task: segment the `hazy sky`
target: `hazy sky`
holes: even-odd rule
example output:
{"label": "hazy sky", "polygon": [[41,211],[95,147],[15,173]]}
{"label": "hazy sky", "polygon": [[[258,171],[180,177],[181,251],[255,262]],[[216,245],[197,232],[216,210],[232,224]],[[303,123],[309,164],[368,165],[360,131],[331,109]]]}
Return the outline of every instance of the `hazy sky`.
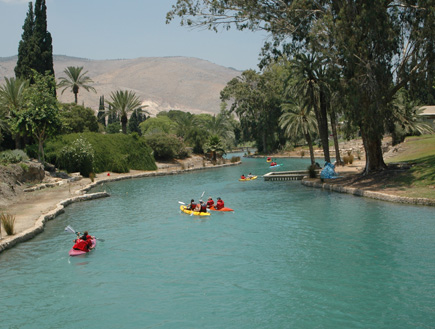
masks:
{"label": "hazy sky", "polygon": [[[266,35],[259,32],[242,32],[234,30],[217,32],[206,30],[194,30],[180,26],[178,18],[168,25],[165,22],[166,14],[177,0],[47,0],[48,29],[53,39],[53,53],[57,55],[65,55],[93,59],[126,59],[142,57],[184,56],[201,58],[223,66],[244,70],[249,68],[257,69],[259,53],[263,44],[266,39]],[[18,44],[21,39],[22,28],[28,9],[28,0],[0,0],[0,57],[16,55],[18,51]]]}

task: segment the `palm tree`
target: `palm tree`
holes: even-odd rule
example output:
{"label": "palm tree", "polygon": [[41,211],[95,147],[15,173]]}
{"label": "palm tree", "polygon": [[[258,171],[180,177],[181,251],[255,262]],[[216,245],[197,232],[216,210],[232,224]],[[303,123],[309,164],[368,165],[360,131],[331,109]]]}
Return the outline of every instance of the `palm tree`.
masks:
{"label": "palm tree", "polygon": [[58,86],[59,88],[63,88],[62,93],[67,89],[71,89],[74,94],[75,98],[75,105],[78,101],[78,94],[80,87],[84,88],[87,91],[92,91],[96,92],[95,88],[94,88],[88,84],[94,82],[86,75],[87,71],[82,73],[83,67],[75,67],[69,66],[63,71],[68,77],[61,77]]}
{"label": "palm tree", "polygon": [[210,137],[208,143],[204,146],[205,150],[207,153],[210,152],[212,153],[212,161],[215,162],[216,162],[217,158],[217,152],[221,152],[225,155],[225,151],[221,143],[219,136],[215,135],[214,135]]}
{"label": "palm tree", "polygon": [[325,60],[314,55],[297,54],[292,64],[292,68],[296,74],[296,78],[297,82],[295,86],[296,94],[303,95],[305,103],[312,109],[313,109],[316,117],[320,136],[324,153],[325,161],[330,162],[327,113],[328,101],[328,91],[324,67],[326,63]]}
{"label": "palm tree", "polygon": [[309,107],[302,105],[301,101],[297,101],[293,103],[287,103],[283,105],[283,108],[286,112],[282,114],[279,120],[279,124],[282,129],[287,137],[300,136],[302,133],[308,143],[310,154],[311,164],[314,165],[315,164],[314,153],[312,144],[311,133],[317,131],[317,122],[314,113],[311,111],[309,111]]}
{"label": "palm tree", "polygon": [[[24,107],[24,97],[25,91],[28,86],[28,81],[19,79],[11,78],[5,78],[5,84],[0,87],[0,113],[3,112],[2,127],[3,130],[9,130],[7,118],[15,117],[18,112]],[[14,132],[15,146],[17,149],[20,148],[20,135],[19,131]]]}
{"label": "palm tree", "polygon": [[112,111],[117,112],[121,120],[122,131],[125,135],[127,132],[128,113],[137,109],[141,109],[145,106],[142,106],[138,96],[134,92],[130,91],[125,91],[119,90],[115,92],[112,92],[110,96],[112,100],[107,102],[112,109]]}

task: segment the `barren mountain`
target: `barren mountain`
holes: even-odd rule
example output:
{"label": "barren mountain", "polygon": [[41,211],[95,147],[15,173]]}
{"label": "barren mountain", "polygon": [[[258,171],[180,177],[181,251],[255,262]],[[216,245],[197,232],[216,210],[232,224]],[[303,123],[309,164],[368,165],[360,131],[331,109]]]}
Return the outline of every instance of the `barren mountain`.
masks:
{"label": "barren mountain", "polygon": [[[97,110],[99,105],[99,97],[104,95],[106,101],[110,99],[110,93],[120,89],[134,91],[147,107],[147,111],[154,115],[161,111],[173,109],[188,111],[195,114],[202,113],[217,114],[220,110],[220,92],[231,79],[241,74],[241,72],[230,68],[220,66],[201,59],[184,57],[158,57],[117,60],[95,60],[55,55],[54,59],[55,75],[57,80],[66,76],[63,72],[67,66],[83,66],[87,74],[95,83],[91,85],[96,89],[98,93],[88,92],[81,88],[78,95],[78,103]],[[17,57],[0,58],[0,85],[4,83],[4,77],[13,77],[17,58]],[[66,89],[63,94],[58,89],[58,99],[62,102],[74,102],[74,94]]]}

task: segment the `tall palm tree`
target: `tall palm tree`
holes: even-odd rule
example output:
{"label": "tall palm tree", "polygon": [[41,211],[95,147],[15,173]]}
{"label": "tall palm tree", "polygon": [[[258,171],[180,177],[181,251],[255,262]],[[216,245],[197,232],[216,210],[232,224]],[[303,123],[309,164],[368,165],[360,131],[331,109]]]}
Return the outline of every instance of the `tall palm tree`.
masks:
{"label": "tall palm tree", "polygon": [[128,113],[137,109],[141,109],[145,106],[142,106],[138,96],[134,92],[130,91],[125,91],[119,90],[115,92],[112,92],[110,96],[112,100],[107,102],[112,108],[112,112],[113,111],[117,112],[121,120],[122,131],[125,135],[127,132]]}
{"label": "tall palm tree", "polygon": [[[19,79],[11,78],[5,78],[5,84],[2,86],[0,86],[0,113],[3,112],[2,127],[3,130],[9,130],[6,118],[15,117],[18,112],[23,108],[24,104],[24,97],[25,91],[28,86],[28,81]],[[17,149],[20,148],[20,134],[18,130],[13,133],[15,141],[15,146]]]}
{"label": "tall palm tree", "polygon": [[302,134],[305,138],[308,144],[310,153],[311,164],[314,165],[315,163],[313,146],[312,145],[311,133],[317,131],[317,122],[314,113],[311,111],[309,111],[309,107],[302,105],[302,101],[298,101],[291,103],[287,103],[282,106],[285,111],[281,116],[279,120],[279,125],[284,131],[284,132],[288,137],[299,136]]}
{"label": "tall palm tree", "polygon": [[94,81],[87,76],[86,77],[87,71],[82,73],[83,67],[76,67],[68,66],[64,71],[67,77],[61,77],[58,86],[59,88],[63,88],[62,93],[67,89],[70,89],[74,93],[75,99],[75,105],[78,101],[78,94],[80,87],[85,89],[87,91],[93,91],[96,93],[96,89],[88,84]]}
{"label": "tall palm tree", "polygon": [[317,120],[320,137],[324,153],[325,161],[330,162],[330,157],[329,150],[327,110],[328,106],[328,89],[326,75],[324,68],[326,64],[325,60],[314,55],[297,54],[292,64],[292,68],[296,74],[296,84],[294,87],[296,94],[303,95],[306,105],[313,109]]}

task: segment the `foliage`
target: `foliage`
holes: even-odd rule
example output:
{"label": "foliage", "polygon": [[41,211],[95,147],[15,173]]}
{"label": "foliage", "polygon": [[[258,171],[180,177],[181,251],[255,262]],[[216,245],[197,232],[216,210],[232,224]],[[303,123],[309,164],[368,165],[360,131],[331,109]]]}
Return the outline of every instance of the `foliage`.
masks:
{"label": "foliage", "polygon": [[62,133],[66,134],[71,133],[78,133],[87,131],[94,132],[98,132],[99,130],[98,122],[93,110],[89,108],[79,105],[73,103],[69,104],[60,104],[60,118],[62,122]]}
{"label": "foliage", "polygon": [[280,133],[278,125],[278,119],[281,114],[280,102],[281,102],[282,85],[279,81],[279,73],[275,71],[276,67],[272,67],[261,74],[251,70],[244,71],[241,76],[231,80],[221,92],[221,99],[224,103],[224,107],[227,107],[227,102],[232,102],[229,106],[229,113],[235,112],[239,118],[244,141],[255,140],[258,151],[266,153],[277,148],[277,137]]}
{"label": "foliage", "polygon": [[212,156],[212,161],[216,162],[217,158],[217,153],[225,154],[225,150],[221,142],[221,141],[220,137],[216,135],[212,135],[204,146],[204,148],[205,152],[209,153],[210,152]]}
{"label": "foliage", "polygon": [[143,135],[145,136],[154,134],[158,133],[159,134],[176,134],[178,128],[177,123],[172,120],[167,116],[156,116],[158,117],[148,119],[143,122],[139,125]]}
{"label": "foliage", "polygon": [[10,214],[6,214],[2,213],[0,216],[0,227],[2,222],[5,230],[8,235],[13,235],[14,233],[14,228],[15,220],[16,220],[15,216]]}
{"label": "foliage", "polygon": [[[29,2],[29,9],[23,27],[22,39],[19,44],[17,64],[15,68],[15,74],[17,78],[28,79],[33,83],[33,75],[32,70],[36,70],[39,74],[45,74],[47,71],[49,75],[54,76],[53,56],[52,45],[52,38],[50,32],[47,31],[47,20],[45,0],[35,0],[34,11],[33,10],[32,2]],[[54,96],[56,90],[52,90]]]}
{"label": "foliage", "polygon": [[38,160],[44,162],[44,153],[43,144],[47,138],[54,135],[60,131],[61,123],[59,116],[58,103],[56,98],[53,93],[54,79],[53,75],[42,75],[34,71],[34,84],[27,88],[25,95],[24,108],[19,111],[14,112],[13,116],[15,129],[19,131],[24,131],[29,135],[35,138],[38,142]]}
{"label": "foliage", "polygon": [[261,0],[251,1],[227,0],[206,1],[194,0],[178,0],[167,15],[167,23],[176,17],[180,17],[182,25],[202,27],[216,30],[220,27],[228,30],[232,25],[241,30],[265,31],[270,34],[272,41],[265,44],[263,63],[283,55],[294,55],[301,53],[325,54],[331,60],[328,68],[335,68],[341,81],[340,90],[341,100],[344,104],[346,119],[353,126],[359,126],[365,149],[366,159],[365,174],[384,168],[381,142],[385,132],[384,128],[391,115],[391,103],[394,96],[399,89],[409,84],[414,91],[419,89],[418,81],[426,84],[429,93],[434,94],[433,85],[435,70],[435,29],[433,29],[435,19],[434,4],[432,0],[417,0],[409,2],[385,1],[342,1],[330,0],[317,3],[306,1],[277,1]]}
{"label": "foliage", "polygon": [[141,123],[146,120],[146,114],[141,111],[140,109],[135,109],[129,119],[128,124],[128,132],[131,133],[135,132],[141,135],[140,123]]}
{"label": "foliage", "polygon": [[236,163],[241,161],[241,160],[240,156],[232,156],[230,160],[231,163]]}
{"label": "foliage", "polygon": [[[59,158],[61,150],[67,145],[71,145],[77,139],[82,138],[89,143],[94,151],[94,172],[98,173],[106,171],[119,172],[127,172],[131,169],[136,170],[153,170],[157,169],[152,153],[152,149],[148,146],[143,138],[136,138],[132,135],[116,134],[103,134],[87,132],[89,133],[62,135],[58,136],[47,141],[46,146],[46,157],[48,162],[55,164],[59,167],[60,163]],[[28,148],[28,154],[31,156],[34,151],[32,148]],[[66,169],[61,167],[59,169]]]}
{"label": "foliage", "polygon": [[22,161],[28,160],[29,158],[25,152],[21,150],[6,150],[8,151],[0,152],[0,163],[4,165],[7,164],[14,163],[18,163]]}
{"label": "foliage", "polygon": [[105,127],[106,125],[106,118],[104,100],[104,95],[99,97],[99,107],[97,117],[98,122]]}
{"label": "foliage", "polygon": [[111,108],[111,111],[116,112],[119,116],[121,121],[122,131],[125,135],[127,132],[128,113],[132,112],[134,110],[141,109],[145,106],[142,106],[138,96],[132,91],[124,91],[120,90],[111,93],[111,101],[107,101]]}
{"label": "foliage", "polygon": [[14,117],[24,106],[24,97],[25,91],[28,86],[28,82],[20,79],[10,78],[11,79],[5,78],[5,84],[0,87],[0,137],[2,137],[2,132],[11,132],[15,140],[15,148],[20,148],[20,132],[14,128],[10,119]]}
{"label": "foliage", "polygon": [[423,121],[421,114],[423,111],[418,102],[411,100],[408,92],[403,88],[395,95],[393,105],[395,109],[387,124],[393,139],[393,146],[404,141],[406,136],[419,135],[433,133],[433,130],[431,126]]}
{"label": "foliage", "polygon": [[176,136],[172,134],[166,134],[162,132],[151,134],[145,136],[146,143],[151,147],[154,152],[154,158],[161,160],[168,160],[176,158],[184,158],[188,155],[182,140]]}
{"label": "foliage", "polygon": [[96,93],[96,89],[88,84],[93,83],[92,79],[87,76],[86,77],[87,71],[82,73],[83,67],[77,67],[69,66],[63,71],[67,77],[61,77],[58,86],[59,88],[63,88],[62,90],[62,94],[66,89],[70,89],[74,94],[75,100],[76,105],[78,101],[78,94],[80,87],[88,91],[92,91]]}
{"label": "foliage", "polygon": [[106,126],[106,132],[109,134],[117,134],[121,132],[122,132],[121,124],[118,122],[114,122],[109,124]]}
{"label": "foliage", "polygon": [[65,146],[60,150],[58,158],[58,163],[60,168],[64,169],[68,172],[79,172],[83,176],[87,177],[95,170],[93,170],[95,154],[94,150],[91,145],[87,140],[80,136],[80,137],[68,145]]}

